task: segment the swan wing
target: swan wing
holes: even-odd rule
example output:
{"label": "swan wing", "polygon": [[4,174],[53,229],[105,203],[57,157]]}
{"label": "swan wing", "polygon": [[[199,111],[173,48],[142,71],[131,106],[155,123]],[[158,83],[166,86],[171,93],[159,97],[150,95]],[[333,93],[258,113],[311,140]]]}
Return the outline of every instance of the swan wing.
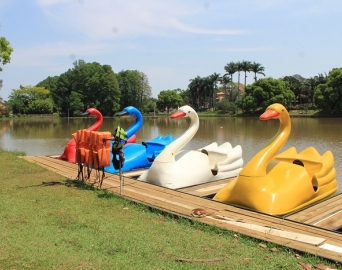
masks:
{"label": "swan wing", "polygon": [[202,149],[202,151],[205,150],[208,155],[210,165],[211,169],[215,169],[218,165],[224,165],[232,163],[241,158],[242,158],[242,149],[240,145],[236,145],[233,149],[230,143],[227,142],[219,146],[215,143],[209,145],[205,148]]}

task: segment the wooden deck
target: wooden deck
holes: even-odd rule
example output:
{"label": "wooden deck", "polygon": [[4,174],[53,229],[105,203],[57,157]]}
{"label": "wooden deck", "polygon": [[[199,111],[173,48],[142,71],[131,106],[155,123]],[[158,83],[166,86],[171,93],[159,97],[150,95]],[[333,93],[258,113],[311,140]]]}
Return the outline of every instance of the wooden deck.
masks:
{"label": "wooden deck", "polygon": [[312,206],[293,214],[286,217],[287,219],[316,226],[330,230],[338,231],[342,224],[342,194],[338,194],[338,195],[331,197]]}
{"label": "wooden deck", "polygon": [[[227,183],[230,179],[221,180],[201,185],[174,190],[138,181],[130,177],[135,176],[142,172],[136,171],[122,175],[121,182],[119,175],[106,173],[103,182],[102,187],[125,198],[174,214],[193,219],[193,210],[200,208],[206,210],[206,216],[196,219],[201,222],[267,241],[336,261],[342,262],[342,235],[338,230],[342,223],[342,195],[338,195],[294,214],[281,218],[263,214],[210,200],[212,196]],[[25,156],[26,160],[37,164],[70,179],[75,179],[78,173],[78,165],[45,156]],[[91,177],[95,177],[94,171]]]}

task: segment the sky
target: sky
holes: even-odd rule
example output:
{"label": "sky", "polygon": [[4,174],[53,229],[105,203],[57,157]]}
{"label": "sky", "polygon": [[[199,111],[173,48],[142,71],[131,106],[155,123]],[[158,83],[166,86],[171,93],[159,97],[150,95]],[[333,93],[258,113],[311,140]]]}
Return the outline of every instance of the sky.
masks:
{"label": "sky", "polygon": [[[297,74],[309,78],[342,66],[342,0],[221,0],[204,1],[196,0],[23,0],[0,0],[0,35],[6,38],[14,50],[11,56],[11,62],[4,66],[0,76],[3,81],[0,97],[7,100],[13,89],[23,86],[35,85],[49,76],[58,76],[72,68],[75,60],[81,59],[88,63],[97,62],[103,65],[110,65],[115,73],[125,70],[139,70],[147,75],[152,90],[152,94],[156,99],[161,90],[187,89],[191,79],[197,76],[205,77],[214,73],[225,74],[224,66],[230,62],[245,61],[257,62],[263,66],[266,77],[280,78]],[[253,83],[253,73],[247,73],[247,84]],[[237,73],[232,80],[237,81]]]}

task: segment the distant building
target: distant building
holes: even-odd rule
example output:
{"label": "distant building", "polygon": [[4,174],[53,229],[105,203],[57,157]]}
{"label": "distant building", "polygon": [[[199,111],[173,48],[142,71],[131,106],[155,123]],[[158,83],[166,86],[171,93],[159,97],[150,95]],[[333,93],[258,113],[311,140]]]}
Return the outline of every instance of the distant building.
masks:
{"label": "distant building", "polygon": [[3,115],[6,115],[7,113],[7,107],[5,105],[1,104],[0,105],[1,114]]}
{"label": "distant building", "polygon": [[[220,101],[225,98],[225,95],[228,94],[229,90],[230,89],[227,89],[227,93],[221,91],[221,92],[216,93],[216,100],[217,102]],[[242,85],[240,85],[239,88],[240,91],[239,96],[241,96],[241,95],[244,91],[244,86]]]}
{"label": "distant building", "polygon": [[223,92],[218,92],[216,95],[216,99],[217,101],[221,101],[225,96],[225,93]]}

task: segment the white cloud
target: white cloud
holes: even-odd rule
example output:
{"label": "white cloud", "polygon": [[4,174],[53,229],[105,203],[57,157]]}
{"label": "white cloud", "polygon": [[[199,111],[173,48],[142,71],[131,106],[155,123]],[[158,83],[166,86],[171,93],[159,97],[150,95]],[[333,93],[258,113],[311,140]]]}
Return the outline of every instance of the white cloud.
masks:
{"label": "white cloud", "polygon": [[229,48],[219,48],[215,49],[215,51],[222,52],[252,52],[269,51],[274,51],[278,49],[271,47],[245,47],[231,48],[227,47]]}
{"label": "white cloud", "polygon": [[206,34],[225,35],[231,35],[242,34],[246,32],[242,30],[218,29],[204,29],[198,28],[181,23],[178,19],[174,18],[172,18],[167,21],[172,25],[172,26],[182,31],[187,32],[201,34]]}
{"label": "white cloud", "polygon": [[[185,2],[174,0],[166,0],[162,1],[150,0],[141,1],[137,0],[126,1],[110,0],[88,1],[52,0],[38,0],[38,4],[48,17],[60,27],[64,27],[67,31],[72,28],[76,29],[92,39],[110,39],[131,36],[154,35],[159,35],[163,36],[172,34],[176,31],[204,34],[229,35],[234,34],[243,34],[242,30],[218,29],[210,29],[210,25],[205,29],[194,26],[196,20],[202,16],[215,16],[210,14],[203,4],[199,5],[194,2]],[[183,23],[186,19],[187,23]],[[208,25],[210,20],[208,19]]]}
{"label": "white cloud", "polygon": [[37,3],[42,6],[49,6],[62,3],[69,2],[71,1],[69,0],[36,0]]}
{"label": "white cloud", "polygon": [[28,47],[22,48],[16,48],[16,49],[11,56],[11,67],[35,67],[46,66],[50,65],[52,58],[54,63],[59,62],[58,59],[64,60],[69,58],[72,61],[80,58],[79,56],[87,55],[91,55],[104,54],[110,50],[111,46],[103,43],[89,44],[84,44],[80,45],[78,44],[59,43],[55,44],[36,45]]}

